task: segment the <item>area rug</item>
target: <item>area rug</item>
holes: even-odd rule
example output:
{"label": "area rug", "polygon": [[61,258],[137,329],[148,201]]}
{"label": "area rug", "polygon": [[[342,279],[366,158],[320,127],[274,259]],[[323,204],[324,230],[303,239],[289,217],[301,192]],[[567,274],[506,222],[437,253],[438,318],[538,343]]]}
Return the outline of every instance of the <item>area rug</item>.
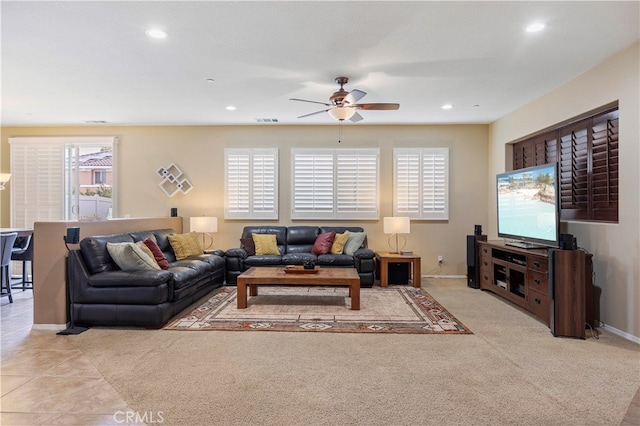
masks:
{"label": "area rug", "polygon": [[203,303],[165,326],[165,330],[229,330],[335,332],[416,334],[473,334],[470,330],[459,321],[424,290],[406,286],[375,287],[361,289],[361,310],[351,310],[347,287],[304,287],[268,286],[260,287],[258,296],[249,297],[247,309],[237,309],[236,287],[226,286],[217,290]]}

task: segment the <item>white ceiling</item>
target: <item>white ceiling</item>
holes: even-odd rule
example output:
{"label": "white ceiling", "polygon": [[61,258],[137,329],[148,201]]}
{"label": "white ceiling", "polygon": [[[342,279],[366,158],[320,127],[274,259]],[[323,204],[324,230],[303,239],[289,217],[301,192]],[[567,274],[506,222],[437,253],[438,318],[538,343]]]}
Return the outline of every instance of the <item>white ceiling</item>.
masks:
{"label": "white ceiling", "polygon": [[[257,118],[275,118],[282,124],[335,124],[326,113],[298,120],[298,116],[324,108],[319,105],[288,100],[293,97],[325,102],[337,88],[333,78],[343,75],[352,79],[344,89],[359,89],[369,93],[361,102],[399,102],[399,111],[362,111],[363,123],[488,123],[543,95],[640,39],[640,1],[564,2],[415,2],[330,2],[214,1],[204,2],[13,2],[1,1],[1,43],[2,125],[86,125],[86,121],[103,120],[112,125],[196,125],[255,124]],[[165,29],[169,38],[160,40],[147,37],[144,32],[151,26]],[[535,20],[547,24],[542,32],[526,33],[524,28]],[[455,107],[445,112],[440,107],[447,102]],[[226,111],[227,105],[237,106],[237,111]]]}

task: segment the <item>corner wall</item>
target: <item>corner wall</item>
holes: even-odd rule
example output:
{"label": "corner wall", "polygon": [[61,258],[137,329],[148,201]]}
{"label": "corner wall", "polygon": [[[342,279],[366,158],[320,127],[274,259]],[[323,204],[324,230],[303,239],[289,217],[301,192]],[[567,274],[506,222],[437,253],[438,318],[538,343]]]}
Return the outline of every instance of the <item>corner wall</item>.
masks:
{"label": "corner wall", "polygon": [[599,302],[599,320],[619,333],[635,341],[640,341],[640,211],[639,207],[640,191],[640,119],[640,42],[630,47],[533,102],[496,121],[490,126],[489,171],[487,184],[490,189],[488,237],[493,238],[497,236],[496,223],[495,174],[505,171],[506,153],[505,144],[611,102],[618,100],[620,116],[619,141],[619,224],[601,224],[582,222],[562,222],[562,232],[573,234],[577,237],[578,245],[594,255],[595,286],[602,292]]}

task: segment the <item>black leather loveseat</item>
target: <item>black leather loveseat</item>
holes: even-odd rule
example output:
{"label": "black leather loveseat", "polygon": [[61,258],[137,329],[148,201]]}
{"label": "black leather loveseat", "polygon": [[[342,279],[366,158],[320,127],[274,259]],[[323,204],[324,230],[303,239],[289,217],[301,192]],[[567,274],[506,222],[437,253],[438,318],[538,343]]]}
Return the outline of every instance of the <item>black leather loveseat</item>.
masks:
{"label": "black leather loveseat", "polygon": [[311,251],[318,235],[331,232],[342,233],[346,231],[360,233],[365,231],[360,227],[294,226],[287,227],[281,226],[249,226],[244,228],[240,240],[251,239],[253,234],[275,234],[279,255],[249,255],[244,247],[230,249],[225,252],[226,270],[226,284],[236,285],[238,275],[251,267],[258,266],[302,265],[306,259],[312,259],[318,266],[345,267],[355,267],[359,274],[361,282],[361,287],[372,287],[375,279],[375,252],[367,248],[367,238],[353,254],[325,254],[315,255]]}
{"label": "black leather loveseat", "polygon": [[[68,270],[74,322],[79,325],[160,327],[166,323],[176,314],[212,290],[224,284],[224,259],[221,251],[207,253],[177,260],[167,236],[175,231],[169,229],[155,230],[84,238],[80,243],[80,250],[71,250],[69,254]],[[154,240],[169,264],[167,270],[121,270],[113,260],[107,248],[107,243],[118,243],[143,241],[148,238]]]}

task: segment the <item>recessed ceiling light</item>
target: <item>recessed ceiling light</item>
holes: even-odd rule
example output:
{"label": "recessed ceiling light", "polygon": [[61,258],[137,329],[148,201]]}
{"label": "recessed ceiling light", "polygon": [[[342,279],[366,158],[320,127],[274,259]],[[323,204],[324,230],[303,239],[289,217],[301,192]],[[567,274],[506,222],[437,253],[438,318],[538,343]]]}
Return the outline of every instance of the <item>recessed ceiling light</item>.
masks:
{"label": "recessed ceiling light", "polygon": [[442,109],[447,110],[452,109],[453,107],[453,105],[449,104],[445,104],[441,106]]}
{"label": "recessed ceiling light", "polygon": [[540,31],[545,28],[545,24],[543,23],[538,22],[536,23],[530,24],[526,29],[527,32],[536,32]]}
{"label": "recessed ceiling light", "polygon": [[235,106],[230,105],[226,107],[226,110],[231,111],[233,111],[237,109]]}
{"label": "recessed ceiling light", "polygon": [[165,31],[158,29],[150,29],[145,32],[149,37],[155,38],[162,39],[167,37],[167,33]]}

